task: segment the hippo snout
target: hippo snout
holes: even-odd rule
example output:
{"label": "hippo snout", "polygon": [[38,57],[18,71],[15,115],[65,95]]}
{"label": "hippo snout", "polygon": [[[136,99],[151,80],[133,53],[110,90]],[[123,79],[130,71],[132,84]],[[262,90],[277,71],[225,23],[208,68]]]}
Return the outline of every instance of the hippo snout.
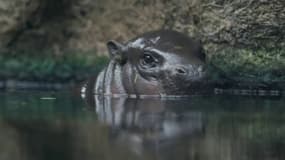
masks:
{"label": "hippo snout", "polygon": [[172,68],[172,73],[176,76],[182,78],[182,79],[191,81],[192,80],[197,80],[203,78],[205,74],[205,66],[203,65],[189,65],[185,66],[183,65],[179,65]]}

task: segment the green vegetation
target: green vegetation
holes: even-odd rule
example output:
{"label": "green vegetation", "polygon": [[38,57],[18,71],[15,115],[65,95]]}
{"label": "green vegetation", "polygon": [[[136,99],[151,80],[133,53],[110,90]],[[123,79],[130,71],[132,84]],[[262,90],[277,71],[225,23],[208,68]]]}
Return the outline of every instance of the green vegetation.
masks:
{"label": "green vegetation", "polygon": [[[63,54],[60,56],[55,56],[51,54],[29,54],[25,53],[21,54],[17,53],[0,53],[0,80],[12,79],[34,81],[57,82],[62,82],[79,81],[85,79],[89,76],[95,75],[104,67],[108,60],[107,56],[96,56],[93,52],[87,53],[72,52]],[[239,81],[256,82],[285,82],[285,49],[280,49],[271,51],[267,51],[262,49],[258,50],[236,49],[229,48],[223,50],[219,53],[215,54],[210,57],[210,65],[214,65],[227,75],[227,76]],[[210,72],[214,74],[217,70],[215,67]],[[220,78],[218,73],[216,79]]]}
{"label": "green vegetation", "polygon": [[285,82],[285,49],[282,49],[267,51],[263,49],[258,50],[236,49],[225,49],[219,53],[214,55],[210,59],[210,63],[221,69],[224,72],[230,77],[237,80],[244,81],[249,81],[270,82]]}
{"label": "green vegetation", "polygon": [[0,80],[10,79],[23,80],[34,81],[57,82],[62,82],[79,81],[84,79],[91,75],[96,75],[108,61],[108,58],[104,56],[95,56],[94,54],[86,53],[78,54],[80,53],[72,53],[64,54],[61,56],[56,56],[49,54],[38,54],[40,55],[32,54],[18,54],[4,53],[0,55]]}

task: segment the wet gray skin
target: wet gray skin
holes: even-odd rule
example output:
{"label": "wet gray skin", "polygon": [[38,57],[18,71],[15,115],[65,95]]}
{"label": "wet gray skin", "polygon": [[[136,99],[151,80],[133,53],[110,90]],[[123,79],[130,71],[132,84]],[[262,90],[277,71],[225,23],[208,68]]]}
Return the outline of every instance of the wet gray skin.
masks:
{"label": "wet gray skin", "polygon": [[95,86],[95,94],[104,95],[111,95],[116,96],[127,95],[131,97],[146,96],[150,96],[185,95],[194,93],[198,83],[202,81],[205,77],[205,55],[203,52],[202,46],[199,41],[197,41],[179,32],[167,30],[161,30],[157,31],[149,32],[122,44],[114,41],[109,41],[107,44],[111,59],[107,67],[98,75]]}

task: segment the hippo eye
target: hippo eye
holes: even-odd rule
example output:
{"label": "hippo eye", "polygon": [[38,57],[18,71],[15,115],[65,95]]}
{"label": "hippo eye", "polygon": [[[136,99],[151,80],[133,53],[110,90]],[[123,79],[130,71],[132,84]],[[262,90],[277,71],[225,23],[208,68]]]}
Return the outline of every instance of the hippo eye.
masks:
{"label": "hippo eye", "polygon": [[141,60],[141,64],[145,66],[151,67],[155,67],[157,65],[158,61],[158,60],[149,53],[144,53],[142,59]]}

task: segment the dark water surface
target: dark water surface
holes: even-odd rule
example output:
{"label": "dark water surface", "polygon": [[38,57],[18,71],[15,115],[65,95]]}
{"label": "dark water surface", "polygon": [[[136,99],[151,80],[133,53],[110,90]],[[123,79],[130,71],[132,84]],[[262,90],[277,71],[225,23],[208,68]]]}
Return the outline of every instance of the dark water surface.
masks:
{"label": "dark water surface", "polygon": [[152,160],[156,159],[179,160],[276,160],[285,160],[285,98],[258,98],[227,96],[198,96],[185,99],[175,100],[145,99],[141,100],[131,99],[105,99],[101,97],[96,97],[83,101],[78,95],[74,95],[67,92],[19,92],[15,93],[0,93],[0,160],[119,160],[130,160],[137,159]]}

